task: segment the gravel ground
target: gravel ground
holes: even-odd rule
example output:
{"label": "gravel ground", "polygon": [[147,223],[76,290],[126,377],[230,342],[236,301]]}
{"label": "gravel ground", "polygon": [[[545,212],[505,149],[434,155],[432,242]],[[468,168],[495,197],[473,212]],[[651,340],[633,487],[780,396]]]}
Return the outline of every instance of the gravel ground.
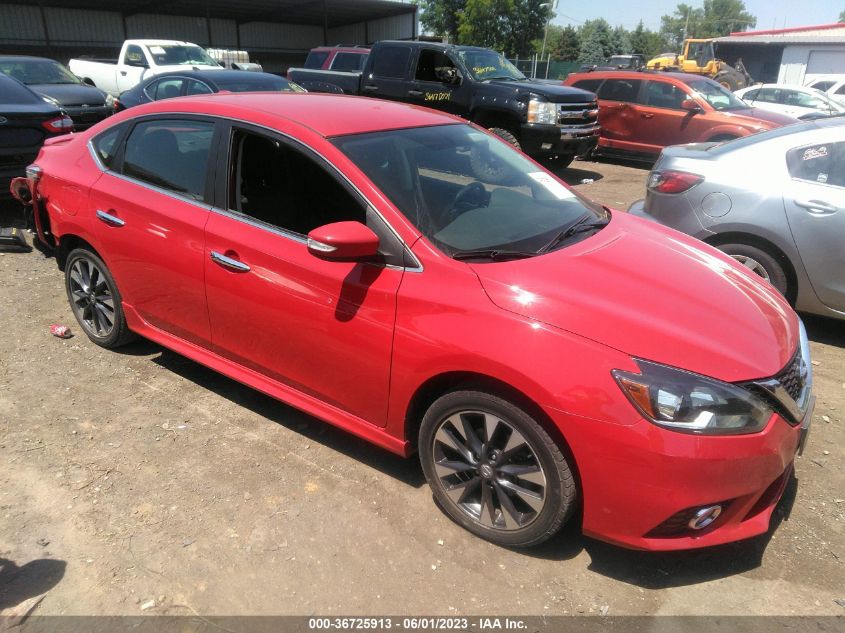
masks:
{"label": "gravel ground", "polygon": [[[814,355],[818,401],[809,443],[767,536],[705,551],[668,554],[630,552],[580,536],[573,525],[549,543],[530,551],[510,551],[485,543],[454,525],[434,507],[417,461],[394,457],[151,343],[139,341],[115,353],[100,349],[80,335],[65,341],[49,336],[49,324],[64,323],[77,330],[55,262],[37,252],[0,254],[0,580],[0,610],[13,614],[37,604],[38,614],[508,614],[531,615],[588,614],[790,614],[843,615],[845,600],[845,447],[845,323],[807,317]],[[623,209],[643,194],[646,168],[616,164],[577,162],[563,176],[597,201]],[[0,224],[8,224],[17,211],[10,205],[0,206]]]}

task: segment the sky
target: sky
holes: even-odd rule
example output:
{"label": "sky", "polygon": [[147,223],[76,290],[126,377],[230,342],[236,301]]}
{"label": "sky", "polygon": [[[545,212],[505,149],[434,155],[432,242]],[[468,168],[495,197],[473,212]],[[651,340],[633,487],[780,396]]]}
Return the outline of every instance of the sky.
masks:
{"label": "sky", "polygon": [[[672,14],[681,0],[592,0],[588,2],[568,0],[559,0],[556,18],[552,20],[552,24],[577,26],[588,20],[603,17],[613,26],[621,25],[633,30],[641,18],[647,28],[658,30],[660,26],[660,17],[665,14]],[[836,22],[841,11],[845,10],[845,0],[744,0],[747,10],[757,18],[756,30],[824,24]],[[685,0],[686,4],[696,7],[704,6],[702,0]]]}

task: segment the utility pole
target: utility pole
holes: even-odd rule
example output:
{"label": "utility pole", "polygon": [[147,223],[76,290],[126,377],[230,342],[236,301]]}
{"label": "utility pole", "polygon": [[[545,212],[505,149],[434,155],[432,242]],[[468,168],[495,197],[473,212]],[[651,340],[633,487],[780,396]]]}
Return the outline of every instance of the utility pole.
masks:
{"label": "utility pole", "polygon": [[558,5],[558,0],[553,0],[550,2],[543,3],[539,6],[542,8],[546,8],[549,12],[546,22],[543,41],[541,49],[540,57],[541,61],[544,55],[549,25],[551,18]]}

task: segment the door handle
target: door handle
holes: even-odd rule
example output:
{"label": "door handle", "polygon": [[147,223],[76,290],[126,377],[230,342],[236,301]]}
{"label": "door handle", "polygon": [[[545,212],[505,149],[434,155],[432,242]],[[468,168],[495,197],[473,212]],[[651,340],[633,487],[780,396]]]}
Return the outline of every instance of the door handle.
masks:
{"label": "door handle", "polygon": [[798,206],[803,208],[815,215],[825,215],[834,213],[838,211],[838,207],[826,202],[818,200],[794,200],[794,203]]}
{"label": "door handle", "polygon": [[238,272],[249,272],[251,269],[249,265],[240,261],[226,256],[216,251],[211,251],[210,256],[214,262],[222,266]]}
{"label": "door handle", "polygon": [[648,119],[650,119],[654,117],[654,114],[650,113],[641,113],[641,118]]}
{"label": "door handle", "polygon": [[127,75],[127,71],[123,70],[125,71],[120,71],[120,73],[122,76],[126,76]]}
{"label": "door handle", "polygon": [[109,213],[105,212],[101,210],[97,210],[96,215],[98,219],[108,225],[115,227],[122,227],[125,225],[125,221]]}
{"label": "door handle", "polygon": [[375,85],[364,85],[362,89],[366,92],[375,92],[379,90],[379,87]]}
{"label": "door handle", "polygon": [[408,96],[418,97],[423,95],[423,92],[418,90],[412,89],[407,92]]}
{"label": "door handle", "polygon": [[623,104],[615,104],[611,105],[606,105],[600,106],[600,109],[611,110],[620,110],[623,108]]}

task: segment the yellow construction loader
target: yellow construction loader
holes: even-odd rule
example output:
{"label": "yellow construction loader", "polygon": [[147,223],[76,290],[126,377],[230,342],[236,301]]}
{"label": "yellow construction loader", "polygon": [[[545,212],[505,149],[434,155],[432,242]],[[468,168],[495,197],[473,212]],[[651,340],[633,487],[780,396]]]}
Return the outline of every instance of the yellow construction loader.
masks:
{"label": "yellow construction loader", "polygon": [[703,75],[713,79],[729,90],[734,91],[754,83],[741,60],[737,61],[736,65],[732,66],[716,57],[714,39],[688,39],[684,41],[682,54],[664,53],[648,61],[647,68],[654,70],[677,71]]}

